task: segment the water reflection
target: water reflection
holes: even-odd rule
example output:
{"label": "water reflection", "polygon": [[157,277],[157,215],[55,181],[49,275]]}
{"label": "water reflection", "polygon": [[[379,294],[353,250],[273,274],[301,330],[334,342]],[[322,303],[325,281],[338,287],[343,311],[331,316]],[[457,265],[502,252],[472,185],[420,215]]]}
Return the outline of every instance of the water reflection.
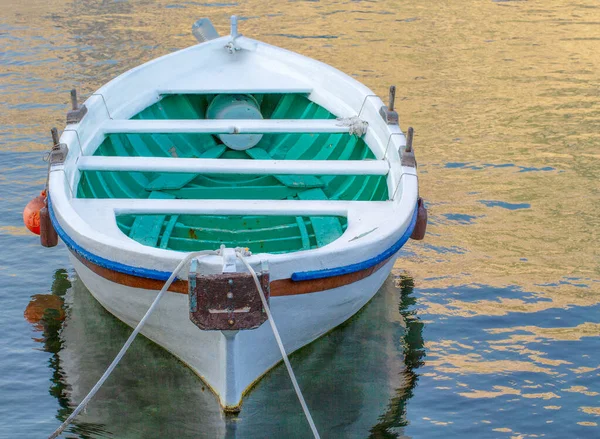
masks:
{"label": "water reflection", "polygon": [[50,294],[38,294],[33,296],[24,313],[25,318],[34,325],[35,329],[41,332],[41,336],[33,339],[43,345],[42,350],[53,354],[49,361],[53,373],[50,379],[51,383],[50,394],[57,398],[60,406],[59,417],[64,415],[63,411],[68,408],[68,399],[65,392],[66,388],[63,382],[63,378],[58,355],[62,347],[62,341],[60,337],[60,331],[63,325],[65,314],[64,296],[71,284],[69,280],[67,270],[60,269],[55,272]]}
{"label": "water reflection", "polygon": [[[407,423],[406,407],[418,379],[417,371],[424,358],[423,324],[414,313],[413,280],[402,275],[398,288],[391,277],[371,302],[356,316],[324,337],[292,356],[291,360],[307,401],[323,437],[368,437],[379,438],[404,437],[402,429]],[[141,336],[134,343],[111,377],[70,429],[70,433],[82,438],[112,437],[127,438],[170,437],[242,438],[277,437],[310,437],[310,433],[284,367],[278,366],[249,393],[239,416],[223,416],[215,397],[191,371],[169,354]],[[50,392],[59,401],[58,420],[64,420],[104,371],[130,332],[129,328],[105,311],[93,298],[77,277],[70,281],[65,269],[55,272],[51,295],[34,295],[24,315],[42,334],[35,339],[53,356],[49,364],[52,370]]]}
{"label": "water reflection", "polygon": [[[54,275],[50,294],[38,294],[33,296],[25,311],[24,316],[37,330],[41,332],[41,336],[33,339],[41,344],[44,351],[52,353],[49,363],[52,373],[50,380],[51,384],[48,392],[57,399],[59,406],[56,418],[62,423],[73,410],[71,403],[71,390],[68,379],[61,363],[61,352],[66,348],[63,336],[61,332],[66,324],[65,317],[71,311],[70,306],[64,302],[72,285],[66,269],[57,269]],[[102,425],[78,420],[72,424],[70,431],[77,434],[82,438],[89,438],[91,434],[102,435],[105,431]]]}
{"label": "water reflection", "polygon": [[400,275],[397,280],[400,291],[399,309],[406,326],[406,330],[402,345],[406,369],[403,373],[403,380],[406,384],[396,390],[397,394],[391,400],[387,412],[380,418],[380,422],[372,428],[370,437],[374,439],[393,438],[399,437],[396,433],[396,428],[405,426],[410,422],[407,413],[407,404],[412,396],[419,377],[417,369],[423,365],[426,354],[423,333],[424,324],[419,317],[415,308],[417,298],[413,295],[414,281],[410,276]]}

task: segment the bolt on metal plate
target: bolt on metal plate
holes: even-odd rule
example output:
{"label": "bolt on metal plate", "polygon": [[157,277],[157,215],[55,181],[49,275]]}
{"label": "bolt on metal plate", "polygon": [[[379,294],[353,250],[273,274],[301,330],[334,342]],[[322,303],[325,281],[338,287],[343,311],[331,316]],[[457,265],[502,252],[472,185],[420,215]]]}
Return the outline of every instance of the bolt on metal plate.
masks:
{"label": "bolt on metal plate", "polygon": [[[209,275],[201,275],[194,270],[190,270],[189,294],[190,300],[190,320],[202,330],[245,330],[257,328],[264,323],[267,319],[258,290],[250,273],[239,273],[235,272]],[[270,294],[270,277],[268,271],[262,271],[257,274],[268,302]]]}

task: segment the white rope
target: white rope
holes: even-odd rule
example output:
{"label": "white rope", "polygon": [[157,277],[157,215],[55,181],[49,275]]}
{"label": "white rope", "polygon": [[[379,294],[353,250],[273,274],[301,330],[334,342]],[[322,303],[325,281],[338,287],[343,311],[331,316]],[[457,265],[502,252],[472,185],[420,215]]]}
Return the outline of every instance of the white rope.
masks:
{"label": "white rope", "polygon": [[273,318],[263,290],[255,270],[250,266],[243,255],[240,251],[236,251],[236,255],[244,264],[252,276],[257,288],[264,308],[267,314],[268,320],[280,350],[284,362],[296,393],[313,434],[316,439],[320,439],[320,436],[310,413],[299,386],[292,368]]}
{"label": "white rope", "polygon": [[156,308],[161,298],[175,279],[177,275],[186,264],[192,259],[199,256],[216,255],[220,253],[218,251],[208,250],[189,253],[178,265],[172,273],[156,297],[146,313],[140,321],[113,361],[102,376],[86,396],[72,413],[49,437],[49,439],[54,439],[58,437],[83,409],[84,409],[91,399],[97,392],[116,367],[146,322],[149,317]]}
{"label": "white rope", "polygon": [[355,135],[361,137],[367,132],[368,126],[368,122],[363,120],[356,116],[345,118],[337,118],[338,126],[345,126],[349,127],[349,135]]}
{"label": "white rope", "polygon": [[[201,256],[216,255],[220,254],[220,251],[206,250],[202,251],[189,253],[178,265],[172,273],[154,300],[115,358],[99,380],[66,420],[49,436],[49,439],[55,439],[71,424],[78,414],[82,411],[108,378],[121,360],[149,317],[156,308],[161,299],[181,270],[191,259]],[[316,439],[320,439],[320,437],[299,386],[289,360],[273,318],[262,287],[255,271],[248,263],[243,255],[240,251],[236,251],[236,255],[243,263],[251,274],[256,285],[264,308],[281,353],[284,362],[296,393],[313,434]]]}

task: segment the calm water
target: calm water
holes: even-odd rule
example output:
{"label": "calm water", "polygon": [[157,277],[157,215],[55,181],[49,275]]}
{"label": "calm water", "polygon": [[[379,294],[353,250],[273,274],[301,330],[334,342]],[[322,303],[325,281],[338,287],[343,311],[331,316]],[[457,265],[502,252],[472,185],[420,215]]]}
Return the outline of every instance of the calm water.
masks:
{"label": "calm water", "polygon": [[[44,186],[46,164],[40,159],[49,146],[49,127],[63,124],[72,85],[86,97],[106,81],[137,64],[194,43],[189,28],[196,18],[208,15],[224,34],[229,14],[243,15],[242,33],[314,57],[353,75],[384,97],[389,84],[397,84],[401,127],[414,126],[422,195],[427,200],[431,221],[426,241],[410,243],[381,291],[361,313],[327,336],[293,356],[292,362],[323,437],[390,438],[600,438],[600,101],[600,5],[597,0],[527,0],[315,1],[181,2],[63,0],[35,1],[0,0],[0,314],[0,438],[47,437],[96,381],[130,332],[94,301],[68,264],[65,248],[43,249],[21,224],[21,207]],[[212,394],[180,362],[140,337],[112,377],[65,437],[75,438],[310,437],[284,368],[278,367],[251,392],[239,417],[223,418]],[[23,317],[26,309],[30,321],[46,309],[42,321],[32,324]]]}

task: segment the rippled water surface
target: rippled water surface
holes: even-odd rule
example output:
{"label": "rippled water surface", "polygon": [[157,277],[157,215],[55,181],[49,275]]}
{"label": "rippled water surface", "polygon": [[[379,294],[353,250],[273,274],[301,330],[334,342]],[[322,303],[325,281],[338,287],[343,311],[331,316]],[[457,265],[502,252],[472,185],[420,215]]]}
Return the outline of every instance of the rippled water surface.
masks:
{"label": "rippled water surface", "polygon": [[[22,206],[44,186],[46,165],[41,158],[50,145],[49,127],[63,127],[69,89],[76,86],[84,98],[115,76],[140,63],[192,44],[191,22],[208,15],[222,34],[227,32],[227,17],[234,13],[244,18],[239,27],[244,34],[322,60],[352,75],[384,97],[389,84],[397,84],[401,127],[414,126],[422,196],[428,201],[430,224],[425,242],[409,242],[392,275],[372,302],[352,320],[291,358],[322,437],[391,438],[600,438],[600,101],[600,5],[597,0],[250,1],[30,1],[0,0],[0,319],[0,437],[20,438],[47,437],[92,386],[131,331],[101,308],[77,278],[62,246],[43,250],[21,224]],[[278,367],[251,392],[239,417],[222,417],[214,397],[182,363],[141,337],[65,438],[309,437],[310,433],[283,367]]]}

